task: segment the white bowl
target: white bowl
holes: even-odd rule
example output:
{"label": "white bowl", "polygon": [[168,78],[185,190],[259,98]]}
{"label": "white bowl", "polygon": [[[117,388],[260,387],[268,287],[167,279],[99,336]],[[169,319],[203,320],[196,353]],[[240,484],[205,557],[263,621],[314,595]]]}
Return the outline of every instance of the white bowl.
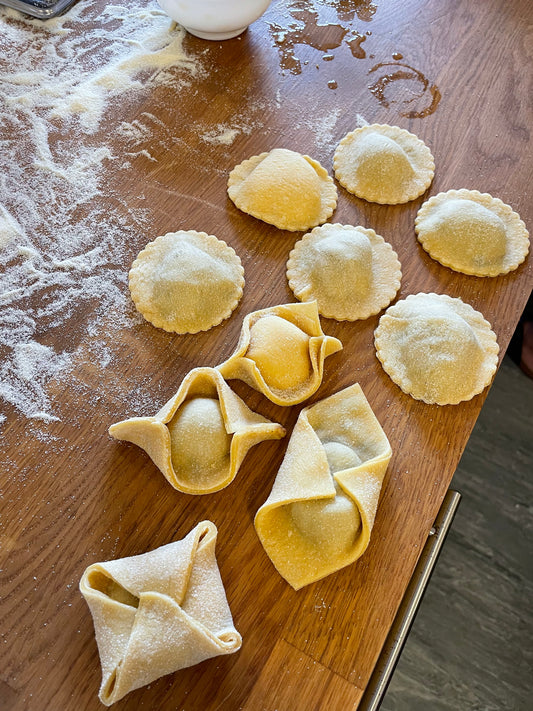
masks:
{"label": "white bowl", "polygon": [[162,9],[174,20],[192,34],[203,39],[216,40],[222,40],[234,37],[243,32],[250,24],[261,16],[270,4],[270,0],[157,0]]}

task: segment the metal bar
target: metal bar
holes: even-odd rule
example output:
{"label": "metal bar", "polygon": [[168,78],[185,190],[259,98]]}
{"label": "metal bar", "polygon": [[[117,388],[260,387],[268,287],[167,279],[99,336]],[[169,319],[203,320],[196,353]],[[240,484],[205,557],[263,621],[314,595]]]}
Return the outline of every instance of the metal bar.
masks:
{"label": "metal bar", "polygon": [[419,559],[388,635],[377,663],[358,707],[358,711],[377,711],[381,704],[418,609],[461,499],[461,494],[453,490],[448,490]]}
{"label": "metal bar", "polygon": [[17,10],[25,14],[44,20],[52,18],[64,12],[73,4],[78,0],[0,0],[0,4]]}

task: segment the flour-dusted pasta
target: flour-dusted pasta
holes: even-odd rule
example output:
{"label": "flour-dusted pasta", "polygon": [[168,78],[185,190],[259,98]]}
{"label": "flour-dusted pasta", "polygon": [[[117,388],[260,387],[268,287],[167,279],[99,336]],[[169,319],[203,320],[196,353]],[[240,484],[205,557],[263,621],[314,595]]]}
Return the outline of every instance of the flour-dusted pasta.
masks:
{"label": "flour-dusted pasta", "polygon": [[483,390],[490,382],[497,368],[499,348],[490,324],[482,315],[460,299],[444,295],[419,293],[412,295],[390,307],[381,318],[375,333],[376,354],[384,369],[395,383],[405,392],[415,398],[430,404],[455,404],[470,399]]}
{"label": "flour-dusted pasta", "polygon": [[211,521],[202,521],[185,538],[140,555],[90,565],[85,571],[80,582],[80,589],[89,606],[93,619],[102,671],[102,680],[99,695],[102,704],[109,706],[133,690],[151,683],[160,677],[216,656],[236,652],[243,642],[234,625],[215,555],[217,528]]}
{"label": "flour-dusted pasta", "polygon": [[294,405],[310,397],[318,388],[322,381],[325,358],[343,348],[339,339],[324,334],[321,326],[316,301],[305,303],[279,305],[250,313],[244,319],[237,348],[228,360],[216,367],[226,379],[240,379],[263,394],[277,405]]}
{"label": "flour-dusted pasta", "polygon": [[232,482],[249,449],[256,444],[267,439],[279,439],[285,435],[284,428],[254,412],[233,392],[216,368],[203,367],[194,369],[187,374],[177,392],[154,417],[134,417],[112,425],[108,431],[114,438],[133,442],[145,450],[173,487],[185,493],[196,494],[206,494],[220,490]]}
{"label": "flour-dusted pasta", "polygon": [[495,276],[507,273],[517,268],[524,260],[529,250],[529,234],[524,223],[513,209],[499,199],[478,191],[462,189],[440,193],[423,203],[416,217],[415,226],[419,242],[432,258],[455,271],[477,276]]}
{"label": "flour-dusted pasta", "polygon": [[300,301],[316,300],[320,314],[326,317],[341,320],[352,320],[365,319],[389,305],[400,287],[401,267],[397,255],[389,244],[373,230],[358,226],[335,224],[327,224],[315,228],[295,244],[287,263],[287,276],[290,287]]}
{"label": "flour-dusted pasta", "polygon": [[296,589],[320,579],[356,561],[367,548],[376,513],[382,483],[391,455],[390,445],[359,385],[354,384],[302,410],[292,433],[286,453],[267,501],[260,507],[255,518],[255,527],[265,550],[280,574]]}
{"label": "flour-dusted pasta", "polygon": [[137,308],[144,317],[154,325],[170,332],[191,333],[208,330],[230,316],[242,296],[244,283],[244,272],[240,259],[233,249],[213,235],[192,230],[182,231],[162,235],[147,245],[134,262],[129,273],[129,285],[132,298]]}
{"label": "flour-dusted pasta", "polygon": [[338,145],[334,157],[334,169],[336,178],[350,192],[368,201],[384,204],[395,204],[408,202],[422,194],[429,186],[433,178],[435,166],[430,149],[417,136],[399,127],[382,124],[372,124],[357,129],[347,134]]}
{"label": "flour-dusted pasta", "polygon": [[293,231],[306,230],[324,222],[332,215],[337,203],[337,190],[332,178],[318,161],[289,149],[276,148],[272,150],[250,158],[237,165],[230,173],[228,181],[228,195],[239,209],[265,222],[272,224],[281,229]]}

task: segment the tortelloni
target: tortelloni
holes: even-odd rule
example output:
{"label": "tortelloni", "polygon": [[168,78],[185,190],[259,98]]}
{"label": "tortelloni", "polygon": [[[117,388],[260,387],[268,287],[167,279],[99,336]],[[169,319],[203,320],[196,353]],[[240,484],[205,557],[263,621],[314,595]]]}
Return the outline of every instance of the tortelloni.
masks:
{"label": "tortelloni", "polygon": [[301,411],[269,497],[256,514],[255,527],[265,550],[280,574],[296,589],[320,579],[355,561],[367,548],[377,508],[382,483],[391,455],[390,445],[359,385],[355,384]]}
{"label": "tortelloni", "polygon": [[375,333],[376,354],[391,379],[405,392],[415,398],[430,404],[455,404],[470,399],[483,390],[490,382],[497,368],[499,347],[490,325],[481,314],[460,299],[442,295],[421,293],[412,295],[390,307],[381,318]]}
{"label": "tortelloni", "polygon": [[342,345],[338,339],[325,335],[321,328],[316,301],[307,303],[280,305],[248,314],[244,320],[237,349],[228,360],[216,367],[226,379],[240,379],[262,393],[274,403],[287,406],[301,402],[315,393],[322,381],[325,358],[341,349]]}
{"label": "tortelloni", "polygon": [[108,432],[115,438],[133,442],[145,450],[173,487],[183,492],[193,494],[205,494],[217,491],[228,485],[234,478],[249,448],[265,439],[278,439],[284,436],[285,430],[281,425],[272,422],[249,409],[245,404],[229,387],[216,369],[204,367],[192,370],[185,378],[175,396],[153,417],[135,417],[112,425]]}
{"label": "tortelloni", "polygon": [[211,521],[202,521],[184,538],[139,555],[93,564],[86,569],[80,582],[80,590],[88,604],[93,618],[102,671],[102,680],[99,697],[103,705],[110,706],[130,692],[154,681],[160,677],[193,665],[211,657],[237,652],[243,640],[235,628],[215,555],[217,528]]}

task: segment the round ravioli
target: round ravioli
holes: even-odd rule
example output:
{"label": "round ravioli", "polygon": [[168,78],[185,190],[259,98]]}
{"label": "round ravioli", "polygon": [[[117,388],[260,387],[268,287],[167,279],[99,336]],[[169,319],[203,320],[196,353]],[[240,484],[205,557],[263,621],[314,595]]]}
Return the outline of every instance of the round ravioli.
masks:
{"label": "round ravioli", "polygon": [[207,330],[229,317],[242,296],[244,283],[244,272],[240,259],[233,249],[213,235],[191,230],[169,233],[148,244],[133,263],[129,273],[129,285],[132,298],[138,311],[154,325],[170,332],[183,333],[194,333]]}
{"label": "round ravioli", "polygon": [[334,169],[336,178],[348,191],[365,200],[382,204],[395,204],[408,202],[419,196],[429,187],[434,175],[434,160],[430,150],[418,137],[408,131],[395,126],[372,124],[357,129],[347,134],[338,145],[334,157]]}
{"label": "round ravioli", "polygon": [[517,268],[524,260],[529,250],[529,234],[524,223],[516,212],[508,205],[486,193],[462,189],[438,194],[423,204],[417,214],[415,226],[419,242],[432,258],[455,271],[476,276],[495,276],[507,273]]}
{"label": "round ravioli", "polygon": [[384,369],[395,383],[405,392],[415,398],[431,404],[446,405],[468,400],[483,390],[491,381],[497,367],[499,348],[490,324],[484,319],[483,315],[461,300],[444,295],[419,293],[412,295],[390,307],[381,318],[375,333],[376,354]]}
{"label": "round ravioli", "polygon": [[277,148],[246,160],[232,169],[228,181],[228,195],[239,209],[263,221],[285,230],[296,231],[305,230],[324,222],[332,215],[337,203],[337,191],[333,180],[319,162],[307,156],[287,149]]}
{"label": "round ravioli", "polygon": [[338,224],[328,224],[314,229],[297,242],[287,262],[287,278],[291,289],[300,301],[317,301],[319,313],[326,317],[341,320],[352,320],[365,319],[388,306],[395,296],[400,286],[401,266],[396,253],[388,243],[372,229]]}

